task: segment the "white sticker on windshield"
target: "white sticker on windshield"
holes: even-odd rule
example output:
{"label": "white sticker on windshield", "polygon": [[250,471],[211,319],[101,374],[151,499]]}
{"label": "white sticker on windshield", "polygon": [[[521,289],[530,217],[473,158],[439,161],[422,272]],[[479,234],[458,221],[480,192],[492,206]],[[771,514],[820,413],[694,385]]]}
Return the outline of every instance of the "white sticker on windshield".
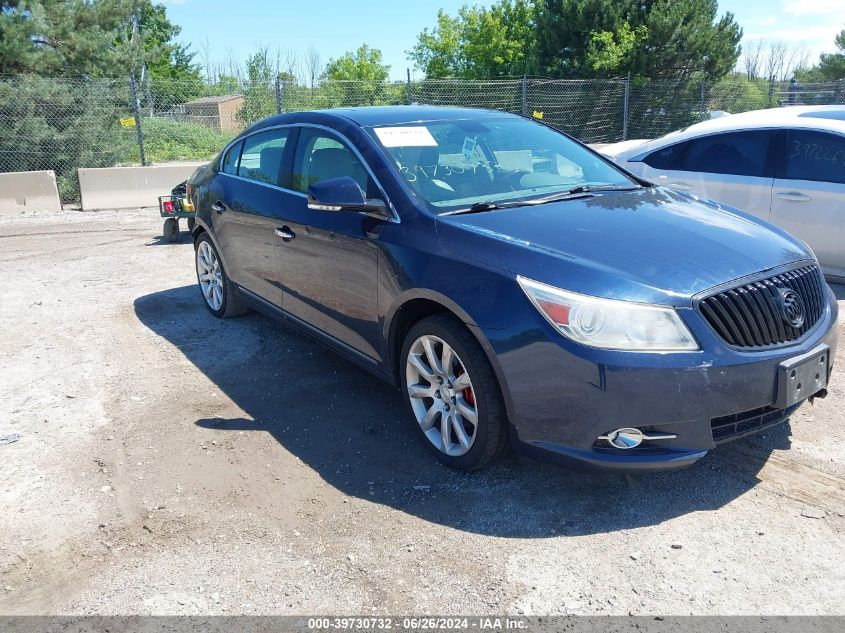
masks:
{"label": "white sticker on windshield", "polygon": [[421,126],[403,126],[401,127],[385,127],[375,128],[374,130],[379,139],[385,147],[389,148],[394,147],[410,147],[437,146],[437,143],[427,127]]}

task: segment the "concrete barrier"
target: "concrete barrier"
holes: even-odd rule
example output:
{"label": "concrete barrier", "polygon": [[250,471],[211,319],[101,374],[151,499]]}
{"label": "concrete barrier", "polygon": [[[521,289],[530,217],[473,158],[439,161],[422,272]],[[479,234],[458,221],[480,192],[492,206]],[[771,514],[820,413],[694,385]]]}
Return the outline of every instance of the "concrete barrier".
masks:
{"label": "concrete barrier", "polygon": [[18,172],[0,173],[0,213],[17,213],[30,210],[41,211],[60,211],[61,207],[56,181],[55,173],[51,171],[30,171],[26,172]]}
{"label": "concrete barrier", "polygon": [[140,207],[158,207],[158,196],[169,194],[175,186],[189,177],[201,163],[184,163],[141,167],[85,168],[78,169],[82,209],[86,211],[104,209],[114,209]]}

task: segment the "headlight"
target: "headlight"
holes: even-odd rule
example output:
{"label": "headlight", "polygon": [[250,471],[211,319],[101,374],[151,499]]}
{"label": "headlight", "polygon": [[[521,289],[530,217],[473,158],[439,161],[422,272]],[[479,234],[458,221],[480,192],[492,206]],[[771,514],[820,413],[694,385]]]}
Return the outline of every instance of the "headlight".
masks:
{"label": "headlight", "polygon": [[552,325],[568,338],[588,346],[607,349],[657,352],[699,350],[698,345],[674,308],[600,298],[574,293],[518,276],[518,281],[523,290],[534,305]]}

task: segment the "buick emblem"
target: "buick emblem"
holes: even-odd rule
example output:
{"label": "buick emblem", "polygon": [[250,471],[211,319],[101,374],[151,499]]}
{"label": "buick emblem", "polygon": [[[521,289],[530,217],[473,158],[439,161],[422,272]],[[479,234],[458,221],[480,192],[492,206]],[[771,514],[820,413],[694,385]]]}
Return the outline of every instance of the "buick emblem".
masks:
{"label": "buick emblem", "polygon": [[799,328],[804,324],[805,318],[805,312],[803,302],[800,296],[791,289],[781,288],[779,291],[779,306],[782,319],[789,325],[795,328]]}

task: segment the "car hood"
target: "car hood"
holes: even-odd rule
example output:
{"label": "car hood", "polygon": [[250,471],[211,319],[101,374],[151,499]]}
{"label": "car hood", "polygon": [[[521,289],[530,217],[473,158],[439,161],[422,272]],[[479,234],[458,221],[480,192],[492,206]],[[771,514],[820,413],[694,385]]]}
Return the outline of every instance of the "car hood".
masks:
{"label": "car hood", "polygon": [[802,243],[782,231],[740,211],[689,194],[656,187],[633,191],[605,193],[586,198],[471,214],[437,217],[438,239],[444,249],[493,267],[549,284],[590,295],[672,305],[688,305],[692,295],[734,279],[812,257]]}

